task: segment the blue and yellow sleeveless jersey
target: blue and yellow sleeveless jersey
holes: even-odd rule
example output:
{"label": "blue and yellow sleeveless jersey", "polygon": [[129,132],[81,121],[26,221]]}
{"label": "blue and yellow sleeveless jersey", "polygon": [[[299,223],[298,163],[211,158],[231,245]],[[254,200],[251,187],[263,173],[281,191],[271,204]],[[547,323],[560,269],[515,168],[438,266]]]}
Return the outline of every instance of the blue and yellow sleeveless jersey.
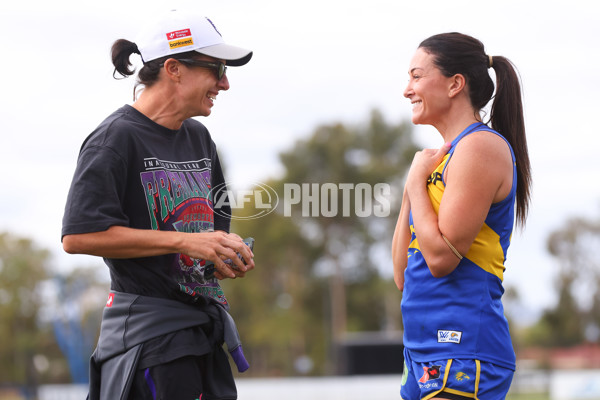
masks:
{"label": "blue and yellow sleeveless jersey", "polygon": [[[502,285],[504,266],[514,224],[514,208],[516,192],[516,169],[514,154],[511,147],[513,162],[513,184],[510,194],[502,201],[491,206],[483,226],[471,247],[453,272],[442,278],[433,277],[421,253],[411,213],[409,220],[412,237],[408,252],[408,258],[402,302],[402,311],[404,327],[404,343],[414,361],[425,362],[433,360],[466,358],[485,361],[515,370],[515,356],[501,299],[504,289]],[[431,176],[427,188],[434,210],[438,213],[445,186],[444,171],[458,143],[462,138],[475,131],[489,131],[501,135],[482,123],[469,125],[451,144],[451,149]]]}

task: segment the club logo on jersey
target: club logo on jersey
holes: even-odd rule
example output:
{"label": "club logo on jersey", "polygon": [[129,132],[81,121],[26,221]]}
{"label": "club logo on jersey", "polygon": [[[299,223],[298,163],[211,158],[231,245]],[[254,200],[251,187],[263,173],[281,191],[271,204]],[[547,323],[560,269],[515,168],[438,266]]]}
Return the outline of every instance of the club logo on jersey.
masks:
{"label": "club logo on jersey", "polygon": [[469,376],[463,372],[457,372],[455,375],[455,379],[460,382],[465,380],[469,380],[471,379],[470,376]]}
{"label": "club logo on jersey", "polygon": [[461,341],[462,336],[462,332],[458,331],[446,330],[438,330],[438,343],[454,343],[459,344]]}
{"label": "club logo on jersey", "polygon": [[423,367],[424,373],[422,377],[419,380],[420,383],[425,383],[429,381],[430,380],[438,379],[440,376],[440,370],[441,366],[437,365],[433,365],[435,366],[427,367]]}

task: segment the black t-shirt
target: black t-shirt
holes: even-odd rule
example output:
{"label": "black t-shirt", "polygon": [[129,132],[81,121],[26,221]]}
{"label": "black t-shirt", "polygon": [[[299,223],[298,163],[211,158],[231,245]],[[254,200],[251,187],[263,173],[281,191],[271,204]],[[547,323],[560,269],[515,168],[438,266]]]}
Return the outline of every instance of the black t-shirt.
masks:
{"label": "black t-shirt", "polygon": [[[229,231],[231,211],[227,202],[218,201],[224,206],[215,213],[213,189],[224,186],[224,179],[215,145],[205,127],[197,120],[187,119],[179,130],[174,131],[157,124],[127,104],[109,116],[83,143],[68,197],[63,220],[62,235],[77,234],[103,231],[115,225],[141,229],[168,230],[188,232]],[[141,295],[176,299],[187,302],[194,302],[199,298],[229,306],[217,278],[204,276],[204,260],[192,259],[184,254],[169,254],[163,256],[128,259],[104,258],[111,275],[111,289]]]}

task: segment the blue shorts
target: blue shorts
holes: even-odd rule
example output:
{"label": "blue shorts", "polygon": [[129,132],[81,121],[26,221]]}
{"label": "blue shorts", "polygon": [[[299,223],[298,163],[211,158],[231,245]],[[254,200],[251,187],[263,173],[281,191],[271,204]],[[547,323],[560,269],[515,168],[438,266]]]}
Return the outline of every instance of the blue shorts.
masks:
{"label": "blue shorts", "polygon": [[414,362],[410,357],[409,352],[405,348],[404,353],[404,369],[400,394],[402,400],[424,400],[443,395],[445,393],[462,396],[467,398],[489,400],[498,400],[505,399],[511,384],[514,371],[494,364],[470,359],[449,359],[423,363]]}

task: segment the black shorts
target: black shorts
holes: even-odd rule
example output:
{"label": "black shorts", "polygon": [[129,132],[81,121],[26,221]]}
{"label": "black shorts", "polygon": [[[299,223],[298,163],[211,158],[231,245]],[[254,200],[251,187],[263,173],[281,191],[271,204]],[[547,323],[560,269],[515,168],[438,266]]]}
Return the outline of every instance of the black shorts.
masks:
{"label": "black shorts", "polygon": [[222,348],[217,348],[214,352],[200,356],[185,356],[166,363],[138,370],[132,384],[128,400],[237,400],[237,392],[233,376],[227,356]]}

